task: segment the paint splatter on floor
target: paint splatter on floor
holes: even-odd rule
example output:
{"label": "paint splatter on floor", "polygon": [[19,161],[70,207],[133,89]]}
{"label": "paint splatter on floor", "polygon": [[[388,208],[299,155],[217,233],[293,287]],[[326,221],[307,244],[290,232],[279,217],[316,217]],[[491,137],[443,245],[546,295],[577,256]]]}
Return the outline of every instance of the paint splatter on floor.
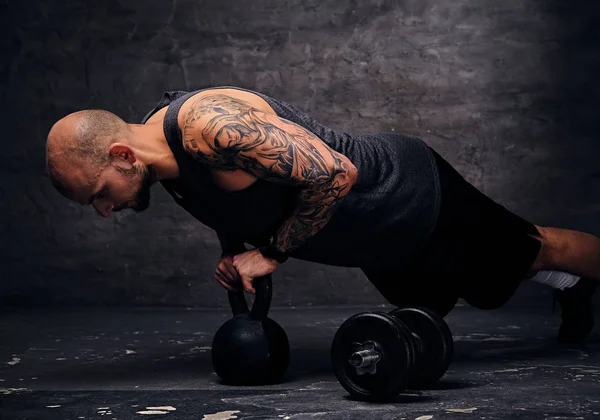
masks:
{"label": "paint splatter on floor", "polygon": [[220,412],[212,414],[205,414],[203,418],[203,420],[224,420],[235,419],[238,417],[233,414],[239,413],[241,411],[222,411],[224,412]]}
{"label": "paint splatter on floor", "polygon": [[456,408],[458,409],[446,409],[447,412],[458,413],[473,413],[478,408],[470,408],[460,409]]}
{"label": "paint splatter on floor", "polygon": [[168,412],[176,411],[176,408],[172,406],[160,406],[156,407],[146,407],[146,410],[138,411],[137,414],[147,415],[168,414],[170,413]]}

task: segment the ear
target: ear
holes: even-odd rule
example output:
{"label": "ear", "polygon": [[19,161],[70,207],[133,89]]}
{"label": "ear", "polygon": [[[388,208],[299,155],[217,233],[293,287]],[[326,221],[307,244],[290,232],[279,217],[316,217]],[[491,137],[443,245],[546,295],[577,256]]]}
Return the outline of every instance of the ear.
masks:
{"label": "ear", "polygon": [[111,158],[119,158],[127,162],[132,165],[136,162],[135,152],[128,146],[124,144],[120,143],[115,143],[111,145],[109,151]]}

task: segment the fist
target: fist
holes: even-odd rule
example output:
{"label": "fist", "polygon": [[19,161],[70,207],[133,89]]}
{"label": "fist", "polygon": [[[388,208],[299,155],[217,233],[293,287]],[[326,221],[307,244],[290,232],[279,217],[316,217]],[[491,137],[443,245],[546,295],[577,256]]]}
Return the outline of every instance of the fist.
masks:
{"label": "fist", "polygon": [[224,256],[219,262],[216,269],[215,274],[215,278],[223,287],[229,291],[237,291],[241,285],[241,278],[237,270],[233,264],[233,256]]}
{"label": "fist", "polygon": [[233,265],[239,274],[243,287],[249,294],[255,294],[255,290],[253,287],[253,281],[255,278],[265,276],[275,271],[278,265],[277,261],[266,258],[262,255],[258,249],[254,249],[234,256],[233,261]]}

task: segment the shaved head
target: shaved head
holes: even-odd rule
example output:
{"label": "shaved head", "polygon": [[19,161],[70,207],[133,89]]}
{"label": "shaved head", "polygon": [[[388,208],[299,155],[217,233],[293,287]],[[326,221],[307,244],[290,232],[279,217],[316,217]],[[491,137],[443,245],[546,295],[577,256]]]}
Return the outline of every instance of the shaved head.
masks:
{"label": "shaved head", "polygon": [[150,198],[150,187],[155,176],[154,168],[137,159],[136,152],[132,145],[133,137],[132,126],[113,113],[107,111],[93,109],[75,112],[66,116],[55,123],[48,134],[46,149],[46,161],[48,174],[55,188],[65,197],[81,204],[92,204],[100,214],[107,216],[113,211],[130,208],[136,211],[143,211],[148,207]]}
{"label": "shaved head", "polygon": [[91,186],[99,175],[110,163],[109,148],[115,142],[123,141],[129,137],[130,133],[128,124],[116,115],[108,111],[92,109],[80,111],[70,114],[55,123],[48,135],[46,160],[48,173],[54,186],[64,195],[71,199],[76,189],[83,188],[85,183]]}

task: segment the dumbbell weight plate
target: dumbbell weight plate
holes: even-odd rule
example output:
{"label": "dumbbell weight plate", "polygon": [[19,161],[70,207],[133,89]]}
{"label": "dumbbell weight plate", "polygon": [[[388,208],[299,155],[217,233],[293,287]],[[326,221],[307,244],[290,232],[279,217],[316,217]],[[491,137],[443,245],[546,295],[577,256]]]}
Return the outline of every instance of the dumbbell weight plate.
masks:
{"label": "dumbbell weight plate", "polygon": [[423,347],[421,355],[417,350],[417,360],[415,370],[412,374],[408,387],[414,389],[421,389],[429,387],[437,381],[445,374],[451,363],[454,351],[454,346],[452,334],[447,324],[438,314],[426,308],[414,307],[407,307],[394,310],[389,314],[404,323],[413,333],[420,337]]}
{"label": "dumbbell weight plate", "polygon": [[[414,349],[411,343],[411,332],[388,314],[377,312],[369,312],[357,314],[349,318],[340,326],[335,335],[332,343],[331,354],[332,363],[336,377],[342,386],[353,396],[359,399],[373,401],[379,401],[393,398],[405,389],[408,383],[408,378],[414,358]],[[351,356],[360,350],[370,349],[374,349],[379,354],[380,358],[377,362],[363,368],[358,368],[350,362]]]}

